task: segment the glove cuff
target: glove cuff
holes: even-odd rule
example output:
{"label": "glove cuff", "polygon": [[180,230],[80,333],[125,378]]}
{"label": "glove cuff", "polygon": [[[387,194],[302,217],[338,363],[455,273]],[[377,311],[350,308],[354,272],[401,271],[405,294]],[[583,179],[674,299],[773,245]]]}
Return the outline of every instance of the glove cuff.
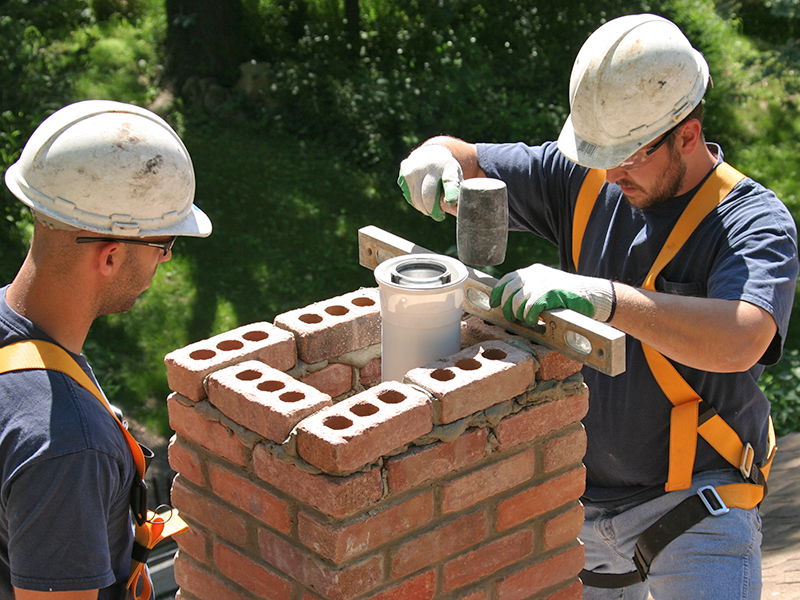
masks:
{"label": "glove cuff", "polygon": [[614,315],[616,307],[616,296],[613,282],[609,280],[599,280],[597,287],[592,295],[592,303],[595,308],[594,318],[599,321],[606,322],[610,321]]}

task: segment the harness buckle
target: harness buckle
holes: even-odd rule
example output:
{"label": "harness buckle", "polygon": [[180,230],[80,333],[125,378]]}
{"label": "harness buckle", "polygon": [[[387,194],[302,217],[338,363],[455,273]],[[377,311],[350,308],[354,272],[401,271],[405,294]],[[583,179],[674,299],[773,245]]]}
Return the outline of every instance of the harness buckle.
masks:
{"label": "harness buckle", "polygon": [[697,490],[697,494],[709,512],[713,516],[720,516],[726,514],[730,510],[719,495],[717,490],[711,485],[702,487]]}
{"label": "harness buckle", "polygon": [[755,454],[752,446],[749,442],[744,445],[742,451],[739,466],[739,470],[745,479],[749,479],[753,468]]}

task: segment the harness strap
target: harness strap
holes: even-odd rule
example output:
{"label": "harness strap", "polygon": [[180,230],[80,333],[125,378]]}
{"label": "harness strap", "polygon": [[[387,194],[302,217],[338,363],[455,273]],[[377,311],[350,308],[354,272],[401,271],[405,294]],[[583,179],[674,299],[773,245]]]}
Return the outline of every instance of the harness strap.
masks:
{"label": "harness strap", "polygon": [[[642,344],[643,351],[651,371],[661,389],[673,405],[671,414],[669,456],[669,472],[665,490],[670,491],[690,488],[695,458],[697,434],[702,433],[698,429],[698,421],[700,397],[678,372],[669,360],[650,346]],[[655,260],[642,285],[643,289],[655,291],[656,278],[666,265],[672,260],[700,223],[730,192],[737,183],[743,179],[744,175],[726,163],[721,163],[706,180],[680,216]],[[721,451],[714,447],[727,460],[738,467],[741,456],[736,456],[734,461],[729,460],[730,452],[725,451],[732,444],[738,444],[740,455],[743,445],[734,431],[729,428],[723,435],[730,434],[734,436]],[[703,430],[709,432],[720,428],[711,426]],[[719,442],[723,439],[718,435],[713,437]]]}
{"label": "harness strap", "polygon": [[573,218],[572,255],[574,272],[578,272],[579,261],[584,233],[597,198],[605,182],[606,170],[591,169],[587,173],[581,185],[577,198]]}
{"label": "harness strap", "polygon": [[[752,509],[762,501],[766,492],[766,483],[776,450],[774,428],[770,417],[768,456],[763,466],[753,468],[754,451],[749,443],[743,444],[737,433],[719,416],[714,408],[703,400],[662,354],[646,344],[641,344],[649,367],[660,388],[673,405],[671,412],[668,478],[665,491],[686,489],[691,486],[698,433],[726,460],[740,470],[747,483],[702,488],[698,494],[689,497],[661,518],[638,538],[634,558],[638,571],[620,574],[603,574],[584,570],[581,575],[584,584],[595,587],[618,588],[644,581],[654,558],[664,547],[695,524],[710,515],[724,514],[715,505],[721,505],[725,512],[730,508]],[[745,176],[723,161],[710,175],[684,210],[659,253],[645,279],[642,288],[654,291],[658,274],[674,257],[700,223],[730,192]],[[584,180],[576,203],[572,238],[573,261],[577,270],[583,236],[602,184],[597,184],[597,175],[591,170]],[[707,499],[713,491],[713,502]]]}
{"label": "harness strap", "polygon": [[126,586],[135,600],[146,600],[151,596],[152,584],[145,567],[150,550],[162,540],[185,530],[189,527],[173,508],[164,515],[147,510],[145,475],[148,459],[145,449],[151,458],[153,453],[139,445],[117,416],[99,388],[68,353],[58,345],[41,340],[23,340],[0,348],[0,374],[13,371],[30,370],[47,370],[59,372],[68,376],[92,394],[114,419],[122,433],[132,455],[137,474],[131,493],[131,501],[135,522],[135,538],[130,575]]}

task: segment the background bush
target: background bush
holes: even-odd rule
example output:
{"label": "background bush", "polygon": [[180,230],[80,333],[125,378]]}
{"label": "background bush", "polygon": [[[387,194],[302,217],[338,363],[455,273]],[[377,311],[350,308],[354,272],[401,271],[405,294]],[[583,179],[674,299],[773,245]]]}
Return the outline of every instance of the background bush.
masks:
{"label": "background bush", "polygon": [[[7,0],[0,9],[0,157],[4,167],[13,162],[31,131],[46,114],[68,102],[96,96],[151,106],[172,121],[190,149],[198,177],[197,202],[213,219],[216,232],[207,240],[179,239],[173,261],[162,266],[150,292],[127,314],[104,317],[95,326],[85,348],[109,395],[157,432],[168,433],[164,404],[167,387],[161,358],[170,350],[248,322],[273,319],[276,314],[374,282],[371,272],[357,265],[356,231],[371,223],[439,252],[454,253],[454,221],[436,224],[406,206],[394,183],[399,162],[411,148],[433,134],[448,133],[470,140],[539,142],[555,138],[568,111],[567,94],[571,65],[582,42],[602,21],[627,13],[652,11],[674,20],[707,57],[716,86],[708,94],[707,137],[722,144],[731,163],[775,190],[797,217],[800,212],[796,142],[798,131],[798,9],[795,0],[562,1],[533,3],[521,0],[361,0],[358,28],[344,19],[343,1],[332,0],[226,0],[245,16],[232,22],[241,30],[224,33],[246,42],[230,46],[255,64],[260,84],[249,94],[234,84],[240,73],[218,72],[201,55],[176,67],[168,52],[176,52],[176,39],[192,39],[219,54],[225,40],[202,7],[215,0],[109,0],[44,2]],[[800,321],[797,304],[785,358],[762,379],[781,432],[800,431],[797,391],[800,380]],[[1,279],[13,278],[30,234],[30,220],[4,188],[0,196]],[[538,261],[555,263],[553,248],[532,236],[512,233],[508,258],[495,274]]]}

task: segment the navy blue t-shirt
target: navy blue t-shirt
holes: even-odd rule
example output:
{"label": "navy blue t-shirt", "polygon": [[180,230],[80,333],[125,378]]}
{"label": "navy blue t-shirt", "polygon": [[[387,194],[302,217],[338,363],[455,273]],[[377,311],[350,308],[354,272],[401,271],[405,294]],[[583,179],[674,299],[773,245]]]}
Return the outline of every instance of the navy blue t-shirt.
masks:
{"label": "navy blue t-shirt", "polygon": [[[131,453],[116,423],[94,396],[65,375],[49,371],[33,370],[0,374],[0,600],[13,600],[12,586],[39,591],[66,591],[98,588],[100,600],[118,600],[125,597],[125,584],[129,573],[133,534],[128,501],[135,471]],[[7,288],[0,288],[0,346],[24,339],[52,340],[32,323],[9,308],[5,298]],[[94,379],[88,364],[82,356],[73,355],[85,372]]]}
{"label": "navy blue t-shirt", "polygon": [[[755,450],[758,463],[766,458],[769,403],[756,383],[764,367],[779,360],[788,325],[798,272],[796,227],[789,212],[773,192],[747,177],[702,222],[657,279],[656,291],[689,296],[748,301],[773,315],[778,333],[759,364],[741,373],[710,373],[671,362],[685,379]],[[510,228],[537,234],[558,246],[562,268],[640,287],[667,237],[696,189],[655,208],[639,209],[629,205],[616,184],[604,184],[584,234],[579,266],[574,270],[571,255],[572,219],[577,196],[587,169],[566,159],[551,142],[533,147],[522,144],[478,144],[478,163],[487,176],[504,180],[508,186]],[[589,410],[584,422],[588,436],[586,501],[614,504],[643,499],[661,493],[667,477],[670,403],[654,380],[637,339],[626,336],[626,372],[613,378],[587,367],[582,371],[590,392]],[[695,472],[729,467],[727,463],[699,436]],[[722,160],[721,148],[710,143],[709,149]]]}

